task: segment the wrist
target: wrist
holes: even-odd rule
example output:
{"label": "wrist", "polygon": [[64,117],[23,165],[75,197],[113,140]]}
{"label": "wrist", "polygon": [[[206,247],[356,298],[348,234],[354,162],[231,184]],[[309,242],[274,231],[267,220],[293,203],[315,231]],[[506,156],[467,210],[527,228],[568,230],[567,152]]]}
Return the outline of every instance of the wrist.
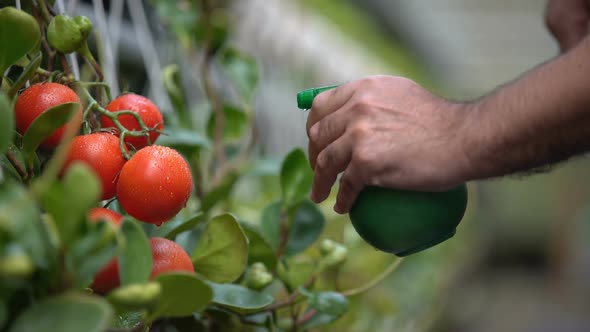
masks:
{"label": "wrist", "polygon": [[460,125],[457,130],[457,135],[455,136],[459,163],[459,174],[462,182],[466,182],[489,177],[491,172],[490,164],[487,160],[486,145],[485,141],[489,130],[489,125],[485,119],[484,113],[484,109],[482,101],[472,101],[470,102],[463,102],[454,104],[455,113],[457,114]]}

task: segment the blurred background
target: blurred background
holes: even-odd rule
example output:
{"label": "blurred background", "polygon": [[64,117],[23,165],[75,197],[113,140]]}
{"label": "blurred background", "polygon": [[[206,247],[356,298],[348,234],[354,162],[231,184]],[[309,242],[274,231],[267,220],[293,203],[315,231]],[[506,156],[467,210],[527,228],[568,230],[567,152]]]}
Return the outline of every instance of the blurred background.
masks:
{"label": "blurred background", "polygon": [[[256,58],[260,66],[260,84],[256,94],[257,134],[260,152],[265,158],[279,160],[294,147],[306,147],[305,122],[306,114],[296,108],[295,95],[302,88],[339,83],[375,74],[407,76],[443,96],[461,101],[477,98],[558,54],[557,44],[549,35],[543,23],[545,0],[405,0],[220,0],[230,22],[230,43]],[[467,214],[456,236],[442,245],[407,258],[397,271],[369,292],[353,298],[352,311],[324,331],[482,331],[588,331],[590,324],[590,212],[590,191],[587,184],[589,160],[578,158],[535,176],[519,176],[470,184],[470,203]],[[104,45],[100,52],[107,79],[117,92],[127,90],[149,95],[165,111],[172,107],[163,89],[160,72],[164,66],[175,62],[181,66],[195,113],[202,105],[203,96],[192,59],[182,52],[165,21],[183,21],[183,1],[168,1],[175,10],[142,0],[90,1],[57,1],[58,11],[90,16]],[[322,207],[328,218],[328,234],[343,241],[350,248],[350,256],[338,277],[342,288],[351,288],[379,274],[393,258],[377,252],[358,239],[346,216],[338,216],[330,210],[335,201],[332,196]],[[252,202],[233,206],[253,220],[258,218],[259,208]]]}

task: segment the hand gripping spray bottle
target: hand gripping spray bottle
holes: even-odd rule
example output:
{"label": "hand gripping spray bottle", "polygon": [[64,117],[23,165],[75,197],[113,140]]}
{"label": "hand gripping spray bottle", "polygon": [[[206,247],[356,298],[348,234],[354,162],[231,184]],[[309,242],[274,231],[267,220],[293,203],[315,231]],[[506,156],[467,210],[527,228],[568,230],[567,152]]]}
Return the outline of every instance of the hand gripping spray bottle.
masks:
{"label": "hand gripping spray bottle", "polygon": [[[402,257],[421,251],[436,245],[452,237],[465,212],[468,198],[466,185],[462,184],[452,189],[442,192],[421,192],[366,186],[360,193],[349,214],[352,224],[360,236],[367,242],[377,249],[386,252]],[[329,86],[310,89],[299,92],[297,96],[298,108],[305,110],[312,108],[313,99],[322,92],[338,86]]]}

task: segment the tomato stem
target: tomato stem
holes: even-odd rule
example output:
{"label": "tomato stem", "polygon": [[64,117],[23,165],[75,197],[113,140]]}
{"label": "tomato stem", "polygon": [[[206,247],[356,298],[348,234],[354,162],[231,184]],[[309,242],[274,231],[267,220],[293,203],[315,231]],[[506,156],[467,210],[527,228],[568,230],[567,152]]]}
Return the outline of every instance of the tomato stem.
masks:
{"label": "tomato stem", "polygon": [[77,84],[82,87],[101,87],[103,88],[105,93],[108,100],[112,100],[112,96],[110,86],[105,82],[86,82],[78,81]]}
{"label": "tomato stem", "polygon": [[131,157],[126,147],[124,139],[128,132],[126,130],[121,132],[120,137],[119,143],[121,152],[126,160],[129,160]]}
{"label": "tomato stem", "polygon": [[[91,112],[94,111],[110,119],[114,124],[120,135],[120,147],[122,155],[128,160],[131,156],[124,141],[125,136],[140,137],[146,137],[149,146],[152,144],[151,140],[149,136],[149,132],[159,131],[155,128],[149,128],[141,118],[139,114],[130,110],[122,110],[114,112],[111,112],[102,107],[94,98],[86,88],[88,86],[103,86],[104,83],[100,82],[95,84],[91,82],[75,82],[76,85],[80,86],[80,89],[88,101],[89,103],[84,113],[83,117],[85,121]],[[140,130],[129,130],[120,123],[119,116],[122,115],[129,115],[134,117],[142,129]]]}
{"label": "tomato stem", "polygon": [[[104,81],[104,75],[102,69],[100,65],[95,59],[90,50],[86,42],[81,48],[77,50],[78,54],[84,58],[91,66],[95,72],[97,76],[97,80],[101,82]],[[110,97],[109,100],[111,99]]]}

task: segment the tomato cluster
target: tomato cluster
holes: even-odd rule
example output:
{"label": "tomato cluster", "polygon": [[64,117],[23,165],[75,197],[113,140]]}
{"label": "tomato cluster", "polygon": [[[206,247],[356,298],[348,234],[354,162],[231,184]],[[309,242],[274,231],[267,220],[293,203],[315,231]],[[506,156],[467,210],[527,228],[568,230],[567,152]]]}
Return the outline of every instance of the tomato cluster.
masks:
{"label": "tomato cluster", "polygon": [[[156,237],[150,239],[150,245],[152,253],[153,263],[152,271],[150,277],[152,279],[165,272],[179,271],[194,272],[193,263],[188,255],[181,246],[170,240],[164,238]],[[118,260],[114,258],[97,273],[91,286],[94,291],[100,294],[105,294],[114,289],[120,286]],[[89,212],[88,218],[91,222],[106,221],[118,228],[123,218],[123,216],[114,211],[103,208],[95,208]]]}
{"label": "tomato cluster", "polygon": [[[147,98],[134,94],[124,94],[111,101],[100,115],[101,129],[87,134],[75,136],[71,142],[65,163],[61,171],[62,176],[75,162],[84,163],[92,170],[100,181],[102,190],[100,199],[107,200],[117,197],[120,205],[129,215],[142,222],[160,225],[174,217],[186,204],[191,194],[193,186],[192,175],[188,164],[178,152],[168,147],[152,145],[158,138],[164,127],[161,111]],[[47,110],[64,103],[75,102],[80,104],[79,112],[43,142],[41,146],[46,149],[56,148],[63,139],[66,127],[73,126],[80,128],[83,120],[82,103],[75,91],[65,85],[45,82],[33,85],[21,93],[16,102],[15,109],[16,122],[19,133],[24,134],[34,121]],[[165,271],[193,271],[192,262],[184,250],[174,242],[161,238],[150,239],[154,262],[152,278]],[[119,285],[117,260],[115,258],[97,274],[93,287],[98,293],[106,293]],[[124,217],[114,211],[103,208],[95,208],[88,212],[88,219],[92,221],[105,220],[118,227]],[[127,160],[130,151],[137,151]],[[122,131],[129,135],[122,138]]]}

